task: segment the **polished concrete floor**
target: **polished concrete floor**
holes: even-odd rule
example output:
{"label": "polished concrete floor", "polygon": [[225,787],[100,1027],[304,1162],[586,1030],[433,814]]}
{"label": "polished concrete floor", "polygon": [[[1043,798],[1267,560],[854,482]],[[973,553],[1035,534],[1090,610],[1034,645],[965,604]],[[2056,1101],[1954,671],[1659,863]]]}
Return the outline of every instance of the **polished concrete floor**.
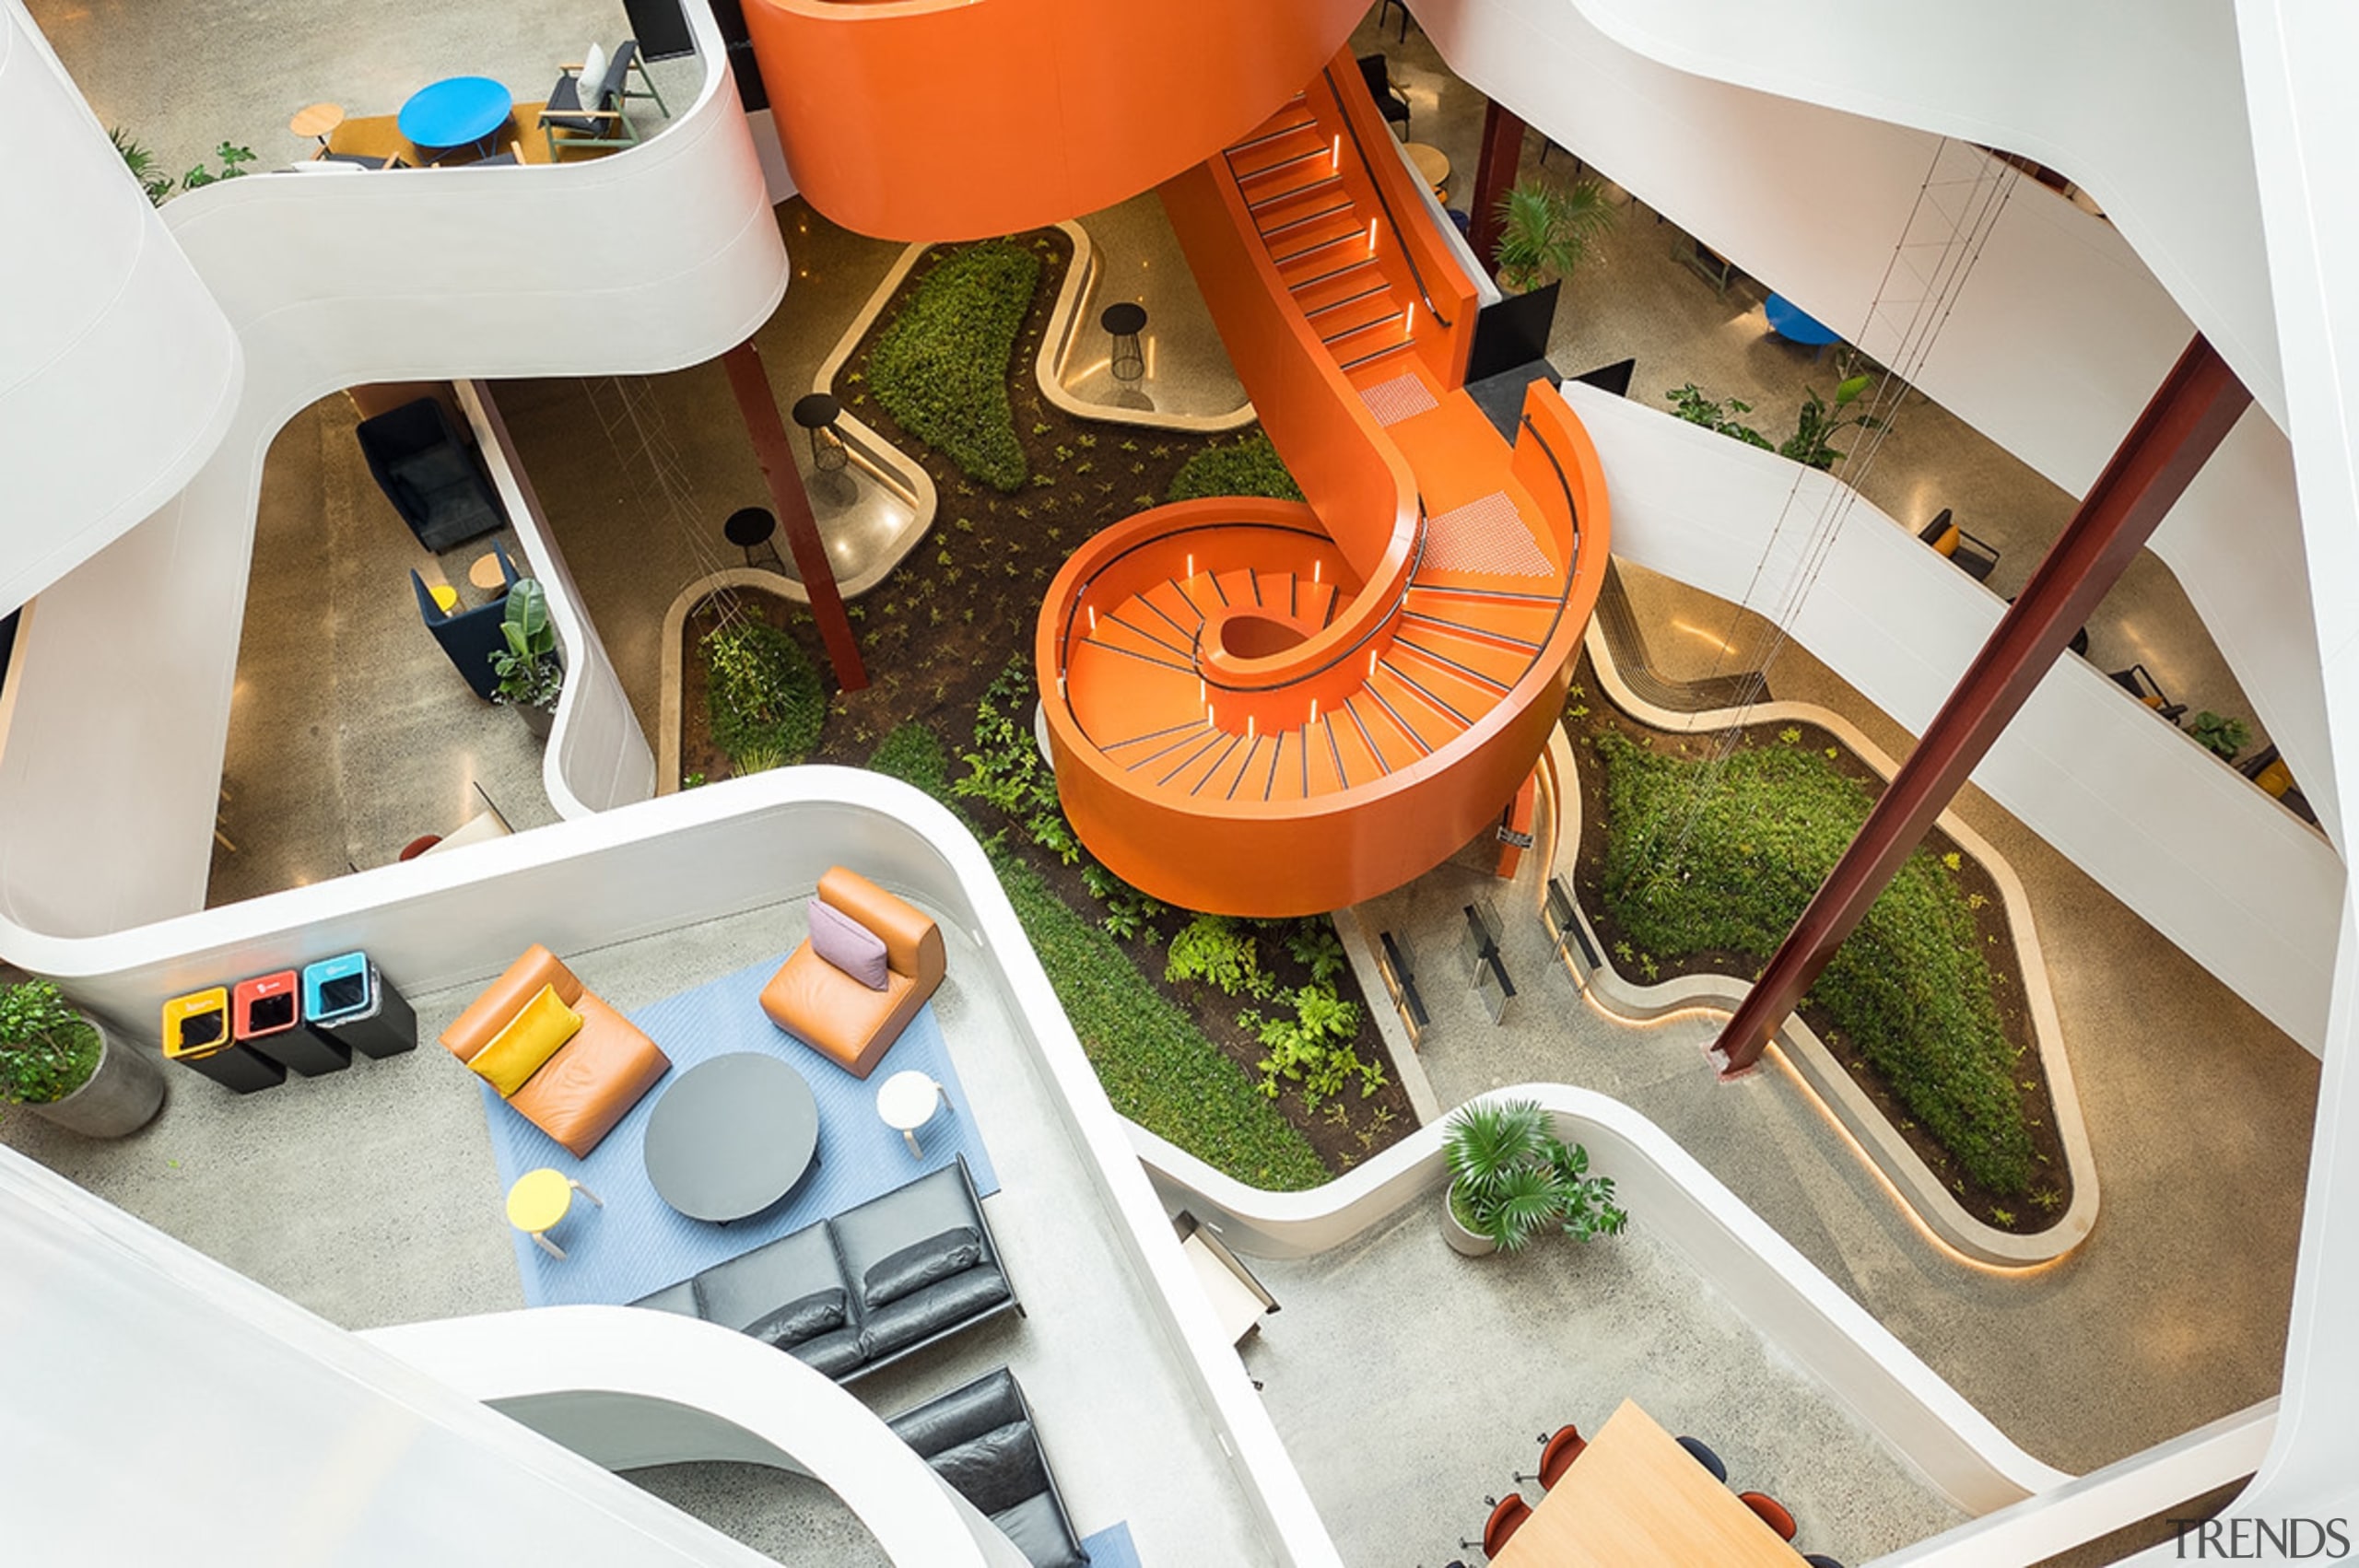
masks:
{"label": "polished concrete floor", "polygon": [[[1776,441],[1790,434],[1806,388],[1832,397],[1837,369],[1830,357],[1770,334],[1763,307],[1768,286],[1738,274],[1723,292],[1681,260],[1693,242],[1645,206],[1643,196],[1611,184],[1613,170],[1588,170],[1621,205],[1619,220],[1565,286],[1549,349],[1551,361],[1567,376],[1635,357],[1631,399],[1667,409],[1666,393],[1691,381],[1712,396],[1752,404],[1747,420]],[[1907,393],[1865,472],[1847,474],[1869,499],[1913,532],[1947,507],[1964,528],[1998,547],[2001,558],[1987,585],[2002,598],[2016,593],[2075,509],[2072,497],[1942,406],[1912,390]],[[2246,755],[2268,743],[2254,708],[2169,567],[2143,550],[2089,621],[2091,661],[2109,672],[2142,661],[2172,700],[2243,720],[2253,736]],[[1410,138],[1439,148],[1450,161],[1452,205],[1472,203],[1485,99],[1450,73],[1420,29],[1412,24],[1402,42],[1398,12],[1379,35],[1373,13],[1352,39],[1355,53],[1382,53],[1411,99]],[[1564,184],[1575,179],[1577,148],[1550,151],[1538,132],[1526,133],[1518,177]],[[2016,200],[2063,200],[2027,181]],[[1764,606],[1785,591],[1778,583],[1764,588]],[[1864,440],[1855,430],[1836,442],[1846,449]]]}
{"label": "polished concrete floor", "polygon": [[[1207,308],[1154,191],[1079,220],[1095,247],[1098,266],[1082,309],[1061,382],[1081,401],[1145,413],[1196,418],[1227,416],[1249,401],[1231,367]],[[1148,324],[1142,337],[1145,373],[1135,382],[1123,383],[1110,373],[1110,340],[1098,323],[1109,305],[1126,300],[1138,303],[1147,310]]]}

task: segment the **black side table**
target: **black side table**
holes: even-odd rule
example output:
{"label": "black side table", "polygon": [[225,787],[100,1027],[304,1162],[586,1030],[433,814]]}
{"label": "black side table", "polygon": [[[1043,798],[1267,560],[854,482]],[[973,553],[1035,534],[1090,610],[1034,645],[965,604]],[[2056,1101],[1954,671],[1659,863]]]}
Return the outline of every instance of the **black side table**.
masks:
{"label": "black side table", "polygon": [[838,399],[827,393],[815,392],[797,400],[791,411],[793,421],[807,431],[815,472],[826,473],[842,469],[848,462],[848,449],[834,428],[842,408]]}
{"label": "black side table", "polygon": [[1145,369],[1141,335],[1148,321],[1144,307],[1133,301],[1119,301],[1107,307],[1101,314],[1101,327],[1112,337],[1109,369],[1117,381],[1133,382],[1142,380]]}
{"label": "black side table", "polygon": [[757,507],[747,507],[732,513],[725,521],[723,531],[726,541],[743,550],[748,568],[766,564],[781,575],[787,575],[784,563],[774,544],[775,517],[769,509]]}

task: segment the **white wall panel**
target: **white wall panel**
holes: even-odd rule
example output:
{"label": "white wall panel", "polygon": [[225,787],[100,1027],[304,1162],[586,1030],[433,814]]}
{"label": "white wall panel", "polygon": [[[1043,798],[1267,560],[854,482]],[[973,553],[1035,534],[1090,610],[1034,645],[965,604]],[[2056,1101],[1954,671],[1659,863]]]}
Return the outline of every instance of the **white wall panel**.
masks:
{"label": "white wall panel", "polygon": [[[43,831],[0,838],[0,916],[54,934],[92,935],[201,907],[264,457],[272,436],[290,415],[335,388],[374,381],[666,370],[708,358],[742,341],[774,310],[787,281],[786,258],[734,83],[725,69],[710,71],[698,99],[650,141],[609,158],[553,167],[410,170],[383,176],[280,174],[222,182],[175,200],[167,211],[170,229],[225,311],[245,349],[248,380],[230,432],[182,494],[45,595],[20,649],[26,666],[0,755],[0,821],[41,823]],[[627,735],[584,736],[614,760],[615,774],[593,791],[627,799]],[[722,55],[710,12],[690,6],[706,60]]]}
{"label": "white wall panel", "polygon": [[6,475],[6,501],[0,501],[0,614],[18,606],[144,518],[184,484],[221,439],[237,403],[241,373],[239,345],[225,319],[16,0],[0,0],[0,144],[14,150],[0,170],[0,474]]}
{"label": "white wall panel", "polygon": [[[1976,783],[2298,1041],[2321,1048],[2343,867],[2324,840],[2177,730],[2133,701],[2086,661],[2067,656],[2048,677],[1975,774]],[[1744,601],[1757,562],[1765,561],[1752,605],[1765,611],[1782,600],[1832,477],[1805,473],[1788,522],[1777,525],[1797,472],[1784,460],[1593,389],[1568,383],[1565,393],[1595,439],[1615,501],[1615,553],[1731,601]],[[1910,731],[1921,732],[2003,612],[2000,601],[1863,499],[1855,502],[1789,630],[1803,646]]]}

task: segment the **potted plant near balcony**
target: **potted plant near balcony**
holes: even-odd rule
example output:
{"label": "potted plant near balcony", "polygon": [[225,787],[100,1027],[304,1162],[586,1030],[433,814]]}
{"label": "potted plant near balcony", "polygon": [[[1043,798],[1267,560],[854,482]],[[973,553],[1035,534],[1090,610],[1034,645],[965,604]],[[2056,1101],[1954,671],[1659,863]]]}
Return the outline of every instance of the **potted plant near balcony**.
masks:
{"label": "potted plant near balcony", "polygon": [[546,739],[562,684],[562,668],[549,615],[545,587],[533,578],[522,578],[509,589],[501,626],[507,647],[489,655],[499,684],[493,702],[514,707],[534,735]]}
{"label": "potted plant near balcony", "polygon": [[88,1137],[123,1137],[150,1121],[162,1105],[166,1085],[159,1065],[146,1053],[111,1036],[97,1024],[68,1005],[53,984],[41,979],[0,986],[0,1102],[24,1105],[43,1117]]}
{"label": "potted plant near balcony", "polygon": [[1590,245],[1612,228],[1619,214],[1598,180],[1581,179],[1567,189],[1533,180],[1516,184],[1501,198],[1496,213],[1500,228],[1493,257],[1499,283],[1515,293],[1532,292],[1548,275],[1559,280],[1569,275],[1588,255]]}
{"label": "potted plant near balcony", "polygon": [[1547,1113],[1533,1101],[1480,1101],[1458,1108],[1447,1125],[1443,1146],[1449,1180],[1445,1198],[1445,1236],[1452,1248],[1468,1257],[1519,1252],[1552,1223],[1578,1241],[1623,1232],[1627,1213],[1614,1203],[1612,1178],[1589,1175],[1587,1150],[1556,1138]]}

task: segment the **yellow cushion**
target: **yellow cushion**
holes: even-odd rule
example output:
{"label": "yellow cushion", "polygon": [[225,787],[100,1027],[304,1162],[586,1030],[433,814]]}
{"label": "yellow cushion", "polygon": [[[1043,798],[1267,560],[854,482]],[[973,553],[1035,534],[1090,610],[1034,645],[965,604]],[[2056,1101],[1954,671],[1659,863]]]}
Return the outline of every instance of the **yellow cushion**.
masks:
{"label": "yellow cushion", "polygon": [[2282,798],[2291,790],[2293,783],[2292,774],[2281,757],[2273,761],[2254,778],[2256,784],[2273,798]]}
{"label": "yellow cushion", "polygon": [[541,1066],[581,1027],[582,1017],[560,1001],[551,987],[546,986],[467,1063],[472,1070],[493,1084],[504,1098],[513,1096]]}
{"label": "yellow cushion", "polygon": [[1962,531],[1958,525],[1952,523],[1935,540],[1932,546],[1937,553],[1946,557],[1954,557],[1960,543]]}

